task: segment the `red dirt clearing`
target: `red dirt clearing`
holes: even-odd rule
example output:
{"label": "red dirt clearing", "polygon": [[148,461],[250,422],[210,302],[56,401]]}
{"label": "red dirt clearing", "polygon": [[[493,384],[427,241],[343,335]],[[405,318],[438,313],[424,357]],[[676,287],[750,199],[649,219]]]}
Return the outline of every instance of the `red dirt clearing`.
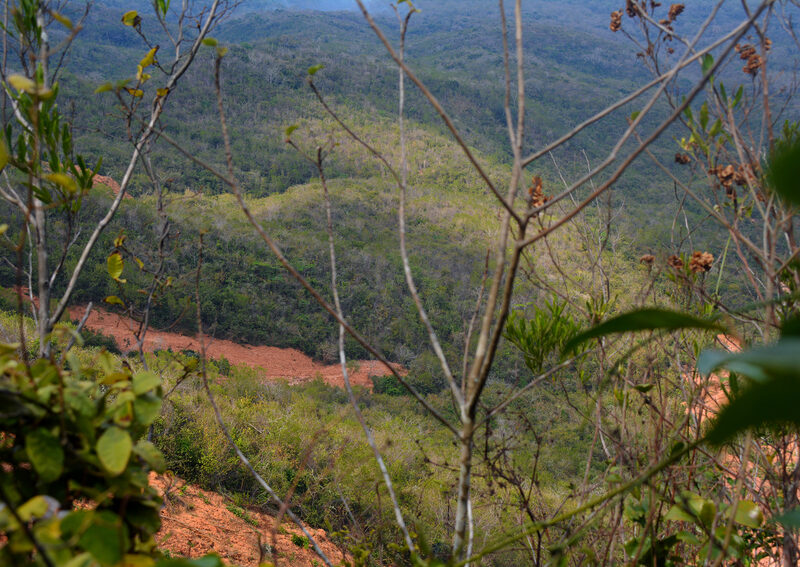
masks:
{"label": "red dirt clearing", "polygon": [[[217,553],[227,562],[245,567],[255,567],[264,562],[272,560],[271,549],[275,552],[278,565],[309,567],[323,563],[300,537],[305,537],[300,529],[289,521],[277,526],[275,518],[257,510],[240,508],[219,494],[201,489],[173,476],[150,474],[150,482],[164,497],[164,506],[160,512],[162,525],[155,537],[159,548],[177,556],[197,557],[210,553]],[[341,551],[328,538],[326,532],[305,526],[323,551],[334,564],[344,561],[352,562],[352,558]],[[292,535],[299,542],[300,546],[292,541]]]}
{"label": "red dirt clearing", "polygon": [[[329,385],[344,387],[344,381],[340,365],[326,365],[314,362],[311,358],[297,350],[267,346],[250,346],[205,336],[207,357],[214,359],[224,357],[234,365],[244,364],[254,368],[261,368],[266,379],[272,380],[283,379],[292,384],[308,381],[320,377]],[[137,341],[133,332],[138,329],[138,323],[130,318],[94,307],[86,323],[86,328],[114,338],[122,352],[136,349]],[[146,352],[170,349],[177,351],[187,349],[200,352],[200,345],[196,337],[151,329],[146,333],[143,347]],[[371,376],[385,376],[391,373],[378,361],[353,361],[353,368],[348,367],[351,384],[372,388]],[[80,320],[84,315],[86,307],[75,306],[68,309],[73,320]],[[398,371],[404,371],[400,365],[394,365]]]}

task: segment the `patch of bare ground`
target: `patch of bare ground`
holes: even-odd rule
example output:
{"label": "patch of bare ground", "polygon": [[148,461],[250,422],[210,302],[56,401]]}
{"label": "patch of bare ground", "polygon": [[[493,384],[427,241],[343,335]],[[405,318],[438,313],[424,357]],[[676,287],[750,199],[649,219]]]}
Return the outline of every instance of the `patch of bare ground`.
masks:
{"label": "patch of bare ground", "polygon": [[[251,346],[206,336],[206,352],[209,357],[217,359],[223,357],[235,365],[243,364],[262,369],[264,377],[269,380],[282,379],[294,384],[321,378],[329,385],[344,387],[344,381],[340,365],[326,365],[315,362],[308,356],[297,350],[267,346]],[[135,349],[138,342],[134,334],[140,324],[131,318],[94,307],[86,323],[86,328],[114,338],[122,352]],[[146,352],[169,349],[176,351],[187,349],[200,352],[200,345],[196,337],[150,328],[146,333],[143,347]],[[348,367],[351,384],[373,389],[370,376],[385,376],[391,374],[379,361],[353,361],[352,370]],[[74,306],[69,309],[70,317],[77,320],[81,319],[86,311],[84,306]],[[398,371],[404,371],[400,365],[395,365]]]}
{"label": "patch of bare ground", "polygon": [[[228,563],[244,567],[256,567],[262,562],[277,560],[277,565],[288,565],[302,567],[311,567],[322,564],[297,526],[286,523],[276,526],[275,518],[258,510],[236,506],[222,495],[201,489],[173,476],[151,473],[150,481],[164,496],[164,506],[161,511],[162,526],[155,538],[160,549],[173,555],[194,558],[210,553],[216,553]],[[344,561],[352,562],[352,557],[341,550],[328,538],[324,530],[318,530],[305,526],[334,565]]]}

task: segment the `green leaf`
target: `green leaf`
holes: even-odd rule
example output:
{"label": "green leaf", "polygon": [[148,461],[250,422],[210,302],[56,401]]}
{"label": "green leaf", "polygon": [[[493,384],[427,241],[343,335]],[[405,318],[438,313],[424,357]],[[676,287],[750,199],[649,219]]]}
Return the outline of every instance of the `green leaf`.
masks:
{"label": "green leaf", "polygon": [[665,516],[665,520],[674,521],[695,522],[695,518],[686,512],[678,505],[673,505],[670,509]]}
{"label": "green leaf", "polygon": [[36,83],[32,80],[26,77],[21,75],[16,74],[8,77],[8,83],[18,91],[23,92],[21,91],[27,92],[33,94],[36,90]]}
{"label": "green leaf", "polygon": [[74,26],[71,20],[67,17],[55,11],[50,11],[51,15],[60,23],[68,29],[72,30]]}
{"label": "green leaf", "polygon": [[714,60],[713,55],[707,54],[702,57],[702,72],[704,76],[707,75],[714,64]]}
{"label": "green leaf", "polygon": [[738,353],[732,353],[724,351],[710,350],[703,351],[698,359],[697,368],[701,374],[708,375],[717,370],[724,369],[743,375],[757,381],[763,381],[772,376],[797,376],[800,371],[800,337],[789,336],[771,345],[749,349]]}
{"label": "green leaf", "polygon": [[66,174],[57,172],[46,175],[45,179],[61,187],[67,192],[71,194],[75,193],[78,189],[76,182],[73,178]]}
{"label": "green leaf", "polygon": [[25,522],[35,518],[41,518],[46,515],[50,507],[47,498],[52,498],[41,495],[37,495],[30,499],[17,509],[17,512],[21,519]]}
{"label": "green leaf", "polygon": [[163,473],[166,468],[166,464],[163,455],[154,444],[148,441],[142,440],[137,442],[133,449],[133,452],[152,468],[156,473]]}
{"label": "green leaf", "polygon": [[64,453],[62,448],[57,438],[48,430],[43,428],[38,428],[27,435],[25,444],[28,456],[34,468],[43,482],[50,482],[58,478],[61,474],[63,469]]}
{"label": "green leaf", "polygon": [[641,113],[641,111],[634,111],[630,116],[630,121],[632,122],[636,120]]}
{"label": "green leaf", "polygon": [[680,541],[694,545],[698,545],[702,542],[697,536],[689,532],[685,531],[681,531],[676,534],[676,538]]}
{"label": "green leaf", "polygon": [[137,421],[145,426],[149,425],[157,418],[160,413],[162,405],[162,399],[154,394],[145,394],[147,395],[137,397],[133,403],[133,408]]}
{"label": "green leaf", "polygon": [[781,326],[781,338],[790,337],[800,337],[800,315],[796,315],[789,318],[784,321]]}
{"label": "green leaf", "polygon": [[285,137],[288,139],[294,131],[295,131],[300,127],[296,124],[288,126],[285,130]]}
{"label": "green leaf", "polygon": [[617,333],[651,330],[673,330],[694,328],[720,331],[724,331],[723,327],[716,323],[705,319],[701,319],[679,312],[655,308],[645,308],[626,313],[608,320],[572,338],[565,346],[562,353],[566,354],[573,350],[582,343],[591,339]]}
{"label": "green leaf", "polygon": [[113,426],[104,432],[98,440],[96,449],[99,460],[106,471],[113,476],[117,476],[125,470],[131,453],[133,444],[130,436],[128,432],[118,427]]}
{"label": "green leaf", "polygon": [[134,374],[132,379],[133,391],[137,396],[147,392],[161,385],[161,377],[150,371],[142,371]]}
{"label": "green leaf", "polygon": [[79,414],[86,416],[90,416],[94,415],[96,408],[95,403],[89,397],[86,392],[74,387],[67,387],[64,393],[65,400],[69,406]]}
{"label": "green leaf", "polygon": [[768,181],[772,189],[787,203],[794,206],[800,206],[800,140],[787,147],[778,150],[772,155],[767,174]]}
{"label": "green leaf", "polygon": [[215,47],[218,45],[218,41],[215,38],[207,37],[202,40],[202,44],[206,46]]}
{"label": "green leaf", "polygon": [[743,95],[743,85],[738,88],[738,89],[734,97],[734,100],[732,106],[734,109],[739,103]]}
{"label": "green leaf", "polygon": [[113,86],[110,82],[107,82],[100,85],[95,89],[94,94],[98,94],[111,91],[114,87]]}
{"label": "green leaf", "polygon": [[115,280],[124,283],[124,280],[119,279],[123,270],[124,264],[122,256],[119,252],[115,252],[108,256],[107,262],[108,274]]}
{"label": "green leaf", "polygon": [[138,15],[138,11],[132,10],[127,12],[123,15],[121,19],[122,23],[126,26],[135,27],[139,25],[142,19]]}
{"label": "green leaf", "polygon": [[788,423],[800,426],[800,376],[779,375],[760,382],[756,382],[746,389],[729,404],[721,410],[706,438],[713,445],[720,445],[745,430]]}
{"label": "green leaf", "polygon": [[4,140],[0,137],[0,171],[6,166],[9,160],[9,154],[8,149]]}
{"label": "green leaf", "polygon": [[94,558],[103,565],[116,565],[121,561],[125,552],[129,546],[128,530],[121,518],[117,515],[107,510],[94,513],[91,524],[79,539],[79,543],[82,548],[91,553]]}
{"label": "green leaf", "polygon": [[224,564],[220,558],[214,554],[210,554],[203,557],[195,559],[172,558],[160,560],[156,563],[156,567],[224,567]]}
{"label": "green leaf", "polygon": [[119,297],[111,295],[113,296],[107,296],[104,300],[104,302],[111,304],[118,304],[124,307],[125,305],[123,301],[119,298]]}
{"label": "green leaf", "polygon": [[308,72],[309,75],[312,76],[314,75],[325,67],[324,64],[319,64],[309,67]]}
{"label": "green leaf", "polygon": [[735,521],[740,524],[748,527],[755,528],[760,527],[764,520],[763,515],[758,505],[751,501],[740,501],[738,504],[735,516]]}
{"label": "green leaf", "polygon": [[779,516],[773,518],[774,521],[779,523],[786,527],[795,529],[800,528],[800,508],[797,508],[790,510]]}

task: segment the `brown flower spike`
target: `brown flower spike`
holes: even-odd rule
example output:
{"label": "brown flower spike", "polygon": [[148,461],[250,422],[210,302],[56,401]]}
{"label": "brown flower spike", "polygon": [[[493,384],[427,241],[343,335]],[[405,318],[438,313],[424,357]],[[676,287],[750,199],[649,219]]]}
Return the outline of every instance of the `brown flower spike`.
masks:
{"label": "brown flower spike", "polygon": [[673,268],[678,271],[683,269],[684,263],[682,259],[674,254],[669,257],[667,261],[667,265]]}
{"label": "brown flower spike", "polygon": [[534,207],[540,207],[550,200],[549,196],[544,195],[543,190],[543,182],[540,176],[536,175],[532,180],[532,185],[528,188],[529,198],[529,206]]}
{"label": "brown flower spike", "polygon": [[684,4],[675,3],[670,6],[669,10],[668,15],[670,22],[675,21],[676,18],[683,12],[685,8]]}
{"label": "brown flower spike", "polygon": [[713,254],[706,252],[694,251],[689,263],[690,270],[695,273],[707,272],[711,269],[714,259]]}
{"label": "brown flower spike", "polygon": [[610,30],[613,32],[617,32],[621,29],[622,23],[622,11],[612,11],[611,14]]}

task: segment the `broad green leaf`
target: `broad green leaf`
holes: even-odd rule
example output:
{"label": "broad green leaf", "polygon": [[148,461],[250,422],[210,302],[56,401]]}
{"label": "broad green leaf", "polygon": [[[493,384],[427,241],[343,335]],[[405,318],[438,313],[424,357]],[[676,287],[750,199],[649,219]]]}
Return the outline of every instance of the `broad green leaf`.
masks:
{"label": "broad green leaf", "polygon": [[117,565],[122,559],[125,551],[129,545],[128,530],[121,518],[117,515],[107,510],[103,510],[95,513],[92,518],[92,523],[79,539],[79,544],[82,548],[91,553],[94,558],[103,565]]}
{"label": "broad green leaf", "polygon": [[109,82],[107,82],[100,85],[95,89],[94,94],[98,94],[110,91],[114,88],[112,84]]}
{"label": "broad green leaf", "polygon": [[680,541],[694,545],[698,545],[702,542],[697,536],[689,532],[685,531],[681,531],[676,534],[676,538]]}
{"label": "broad green leaf", "polygon": [[212,47],[216,47],[218,45],[218,41],[214,38],[210,37],[207,37],[202,40],[202,44],[208,46]]}
{"label": "broad green leaf", "polygon": [[679,506],[673,505],[667,513],[664,518],[667,520],[676,521],[693,522],[696,520],[691,515],[686,512]]}
{"label": "broad green leaf", "polygon": [[781,338],[792,337],[800,337],[800,316],[794,316],[784,321],[781,327]]}
{"label": "broad green leaf", "polygon": [[159,49],[158,45],[148,51],[144,58],[140,61],[139,66],[143,69],[151,65],[155,62],[155,55]]}
{"label": "broad green leaf", "polygon": [[735,516],[735,521],[742,525],[753,528],[758,528],[763,522],[763,515],[758,505],[751,501],[740,501],[738,504]]}
{"label": "broad green leaf", "polygon": [[[49,497],[41,495],[37,495],[26,502],[21,506],[17,508],[17,513],[23,521],[27,522],[32,519],[44,517],[50,508]],[[52,501],[57,505],[57,501]]]}
{"label": "broad green leaf", "polygon": [[96,449],[98,457],[105,470],[113,476],[121,474],[125,469],[129,460],[133,445],[129,433],[121,428],[112,426],[104,432],[98,440]]}
{"label": "broad green leaf", "polygon": [[161,385],[161,377],[150,371],[142,371],[134,374],[132,379],[133,391],[137,396],[147,392]]}
{"label": "broad green leaf", "polygon": [[718,324],[705,319],[700,319],[684,313],[655,308],[645,308],[620,315],[604,322],[572,338],[565,346],[562,352],[565,354],[573,350],[582,343],[591,339],[617,333],[652,330],[703,329],[721,331],[725,330]]}
{"label": "broad green leaf", "polygon": [[104,302],[111,304],[118,304],[123,306],[124,308],[125,304],[119,297],[111,295],[113,296],[107,296],[104,300]]}
{"label": "broad green leaf", "polygon": [[760,382],[755,382],[747,388],[728,405],[721,410],[706,438],[712,445],[721,445],[743,431],[762,427],[790,423],[800,427],[800,376],[779,375]]}
{"label": "broad green leaf", "polygon": [[735,373],[744,375],[754,380],[765,381],[768,377],[780,375],[797,376],[800,372],[800,337],[789,336],[771,345],[749,349],[736,353],[713,350],[703,351],[698,360],[697,367],[700,374],[707,375],[719,369],[725,369]]}
{"label": "broad green leaf", "polygon": [[47,180],[61,187],[70,194],[74,194],[78,189],[77,184],[73,178],[66,174],[62,173],[52,173],[45,176]]}
{"label": "broad green leaf", "polygon": [[4,223],[0,224],[0,236],[1,236],[6,233],[9,227],[8,224]]}
{"label": "broad green leaf", "polygon": [[154,394],[148,394],[137,397],[133,403],[133,408],[137,421],[145,426],[149,425],[157,418],[160,413],[162,405],[162,399]]}
{"label": "broad green leaf", "polygon": [[293,132],[297,130],[299,126],[296,124],[295,124],[288,126],[285,130],[285,138],[289,138]]}
{"label": "broad green leaf", "polygon": [[779,516],[773,518],[774,521],[779,523],[786,527],[795,529],[800,528],[800,508],[794,508],[796,509],[790,510]]}
{"label": "broad green leaf", "polygon": [[142,440],[137,442],[133,449],[133,452],[150,466],[156,473],[163,473],[166,468],[166,463],[162,454],[154,444],[148,441]]}
{"label": "broad green leaf", "polygon": [[48,430],[43,428],[38,428],[27,435],[25,444],[28,456],[34,468],[43,482],[50,482],[58,478],[61,474],[63,469],[64,453],[62,448],[57,438]]}
{"label": "broad green leaf", "polygon": [[635,121],[641,113],[641,111],[634,111],[630,116],[630,118],[629,118],[631,122]]}
{"label": "broad green leaf", "polygon": [[138,16],[138,12],[136,10],[132,10],[125,13],[122,17],[122,23],[127,26],[133,27],[138,26],[142,19]]}
{"label": "broad green leaf", "polygon": [[144,91],[140,89],[137,89],[129,87],[124,87],[124,90],[129,94],[135,98],[139,98],[143,97],[144,93]]}
{"label": "broad green leaf", "polygon": [[767,175],[769,183],[773,190],[785,200],[789,205],[800,206],[800,141],[799,141],[786,148],[779,150],[772,156],[768,170]]}
{"label": "broad green leaf", "polygon": [[314,75],[325,67],[324,64],[319,64],[309,67],[308,72],[309,75],[312,76]]}
{"label": "broad green leaf", "polygon": [[64,393],[65,400],[70,407],[81,415],[88,416],[93,416],[96,410],[95,402],[90,399],[86,392],[74,387],[67,387]]}
{"label": "broad green leaf", "polygon": [[8,83],[14,88],[18,91],[23,92],[34,93],[36,90],[36,83],[30,79],[21,75],[15,74],[8,77]]}
{"label": "broad green leaf", "polygon": [[169,92],[169,89],[167,88],[160,88],[156,89],[157,96],[162,97],[166,96]]}
{"label": "broad green leaf", "polygon": [[110,254],[107,260],[107,266],[109,275],[116,281],[125,282],[119,278],[122,273],[124,265],[123,258],[119,252],[115,252]]}
{"label": "broad green leaf", "polygon": [[225,56],[228,52],[228,47],[221,46],[217,46],[216,50],[217,56],[221,58]]}

